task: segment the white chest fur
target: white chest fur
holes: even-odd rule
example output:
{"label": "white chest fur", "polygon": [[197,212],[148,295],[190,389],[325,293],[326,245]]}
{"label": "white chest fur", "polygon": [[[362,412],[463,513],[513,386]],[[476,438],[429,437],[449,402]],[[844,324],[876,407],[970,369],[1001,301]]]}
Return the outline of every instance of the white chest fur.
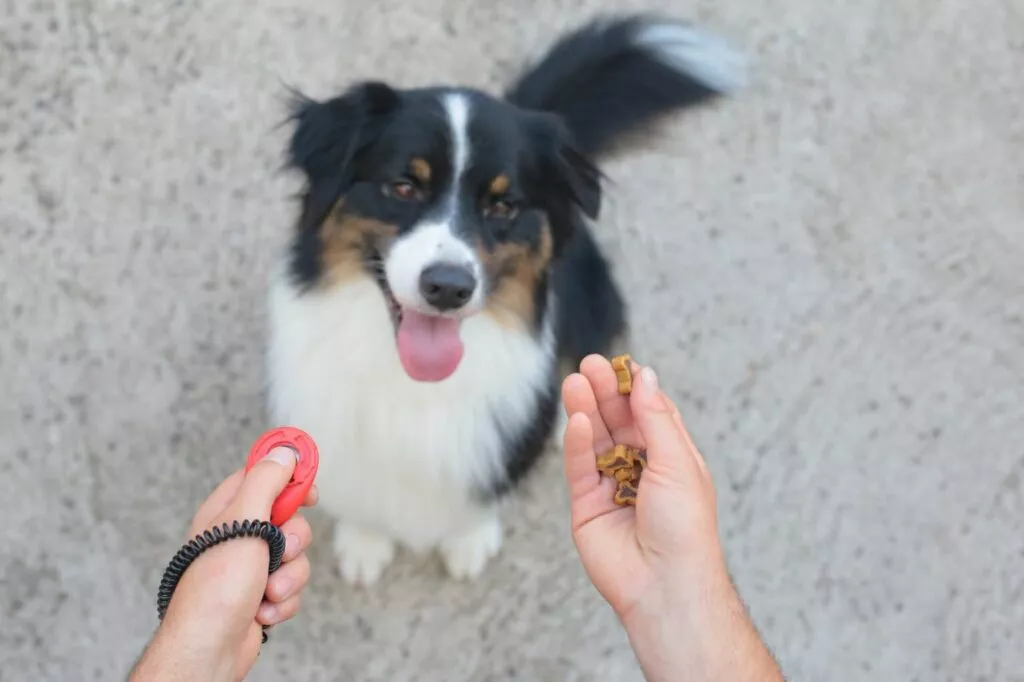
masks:
{"label": "white chest fur", "polygon": [[394,330],[378,285],[366,277],[329,290],[298,293],[280,274],[272,282],[270,302],[270,340],[268,354],[271,412],[274,423],[295,425],[307,431],[317,443],[322,457],[317,480],[321,507],[361,533],[423,551],[471,529],[487,511],[479,509],[472,497],[475,488],[502,476],[503,434],[515,434],[534,418],[538,393],[547,385],[554,360],[550,331],[540,343],[530,335],[509,330],[483,314],[463,321],[464,358],[455,373],[443,383],[419,383],[409,378],[401,367],[394,341]]}

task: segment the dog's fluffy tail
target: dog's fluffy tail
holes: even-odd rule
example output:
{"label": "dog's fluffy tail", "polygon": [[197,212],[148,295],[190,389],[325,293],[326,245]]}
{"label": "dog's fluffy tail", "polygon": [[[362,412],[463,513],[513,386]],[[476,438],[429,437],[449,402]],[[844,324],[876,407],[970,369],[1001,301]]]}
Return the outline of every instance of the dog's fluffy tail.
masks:
{"label": "dog's fluffy tail", "polygon": [[527,70],[506,90],[505,99],[522,107],[556,113],[564,119],[580,151],[592,157],[610,150],[620,138],[667,112],[695,105],[732,92],[745,83],[745,65],[742,56],[720,39],[684,22],[653,16],[642,15],[598,19],[563,37],[537,63]]}

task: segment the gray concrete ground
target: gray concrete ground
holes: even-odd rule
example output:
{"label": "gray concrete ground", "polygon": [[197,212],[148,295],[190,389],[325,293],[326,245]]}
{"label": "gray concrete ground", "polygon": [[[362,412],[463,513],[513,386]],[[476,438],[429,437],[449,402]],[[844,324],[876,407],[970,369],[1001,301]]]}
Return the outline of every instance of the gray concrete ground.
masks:
{"label": "gray concrete ground", "polygon": [[[745,48],[753,58],[752,86],[739,97],[668,124],[646,147],[607,165],[615,183],[601,233],[631,294],[636,356],[657,366],[683,408],[719,486],[722,525],[735,578],[758,624],[792,680],[1024,680],[1024,10],[1019,2],[739,2],[651,3],[572,0],[461,3],[454,0],[154,2],[8,0],[0,4],[0,334],[0,522],[0,680],[105,680],[121,678],[155,626],[155,586],[196,504],[236,465],[263,426],[263,273],[290,226],[296,178],[281,174],[283,82],[323,96],[359,77],[382,77],[403,85],[452,80],[493,89],[555,35],[599,10],[660,7],[700,20]],[[333,576],[326,521],[315,515],[314,575],[301,617],[276,632],[252,676],[255,680],[634,680],[640,677],[617,623],[584,578],[570,543],[559,463],[553,456],[517,504],[505,550],[479,584],[449,584],[436,561],[404,558],[372,592],[348,590]]]}

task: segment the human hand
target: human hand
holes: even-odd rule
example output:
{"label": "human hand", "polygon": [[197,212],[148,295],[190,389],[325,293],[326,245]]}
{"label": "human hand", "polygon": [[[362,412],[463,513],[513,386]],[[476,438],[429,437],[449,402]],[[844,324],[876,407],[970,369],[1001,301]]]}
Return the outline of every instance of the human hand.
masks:
{"label": "human hand", "polygon": [[[287,543],[280,568],[268,577],[269,547],[261,538],[238,538],[216,545],[199,556],[185,571],[175,591],[156,636],[137,667],[131,681],[193,679],[216,680],[242,680],[249,671],[259,653],[263,625],[275,625],[293,618],[301,607],[301,592],[309,578],[310,564],[305,552],[311,543],[312,531],[307,521],[298,513],[280,527]],[[294,450],[284,447],[274,449],[247,473],[242,468],[223,481],[199,507],[189,527],[188,539],[221,524],[250,519],[269,520],[272,504],[288,482],[296,465]],[[314,485],[302,506],[315,506],[319,493]]]}
{"label": "human hand", "polygon": [[[593,354],[582,361],[580,371],[563,381],[563,399],[569,419],[563,442],[565,471],[571,500],[572,536],[589,578],[623,623],[647,679],[656,682],[676,680],[684,673],[693,682],[728,679],[737,682],[782,682],[781,671],[757,633],[729,577],[718,532],[715,491],[705,461],[688,434],[678,409],[658,387],[654,371],[633,364],[634,380],[632,395],[620,396],[614,371],[607,359]],[[620,507],[613,502],[615,483],[598,472],[595,457],[617,443],[647,449],[647,465],[641,476],[635,507]]]}
{"label": "human hand", "polygon": [[[634,364],[633,393],[625,397],[618,393],[616,375],[608,360],[595,354],[584,359],[579,372],[568,377],[563,384],[563,400],[570,419],[564,438],[565,468],[571,500],[573,537],[591,581],[620,617],[626,619],[642,599],[663,600],[667,588],[674,588],[681,579],[693,580],[725,568],[717,528],[715,492],[705,462],[687,432],[677,409],[658,386],[653,370]],[[619,507],[613,501],[615,482],[596,471],[595,456],[617,444],[625,444],[647,449],[648,464],[641,478],[635,507]]]}

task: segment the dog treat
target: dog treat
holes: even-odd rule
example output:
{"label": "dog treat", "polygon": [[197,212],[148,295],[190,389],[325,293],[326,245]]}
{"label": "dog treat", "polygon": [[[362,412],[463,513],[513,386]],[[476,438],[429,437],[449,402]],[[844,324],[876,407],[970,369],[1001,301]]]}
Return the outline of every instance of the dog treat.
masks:
{"label": "dog treat", "polygon": [[634,463],[634,465],[628,468],[617,469],[614,473],[614,478],[618,484],[628,483],[637,476],[636,470],[638,465]]}
{"label": "dog treat", "polygon": [[602,474],[616,481],[617,487],[614,499],[615,503],[621,506],[635,505],[638,485],[643,471],[647,463],[646,451],[635,447],[620,444],[597,456],[597,467]]}
{"label": "dog treat", "polygon": [[618,382],[618,391],[620,395],[630,395],[632,387],[632,360],[630,354],[625,354],[612,358],[611,364],[616,374]]}
{"label": "dog treat", "polygon": [[[604,475],[616,481],[617,487],[613,501],[620,506],[636,505],[637,490],[642,473],[647,464],[647,456],[645,450],[625,445],[617,445],[606,452],[597,456],[597,468]],[[632,388],[632,358],[628,353],[611,358],[611,365],[615,372],[618,384],[617,388],[620,395],[630,395]]]}
{"label": "dog treat", "polygon": [[620,483],[615,493],[614,498],[615,503],[621,506],[635,506],[637,495],[637,489],[633,482]]}
{"label": "dog treat", "polygon": [[598,456],[597,461],[597,467],[603,473],[611,477],[617,470],[630,470],[632,466],[635,455],[635,449],[625,445],[616,445],[610,450]]}

